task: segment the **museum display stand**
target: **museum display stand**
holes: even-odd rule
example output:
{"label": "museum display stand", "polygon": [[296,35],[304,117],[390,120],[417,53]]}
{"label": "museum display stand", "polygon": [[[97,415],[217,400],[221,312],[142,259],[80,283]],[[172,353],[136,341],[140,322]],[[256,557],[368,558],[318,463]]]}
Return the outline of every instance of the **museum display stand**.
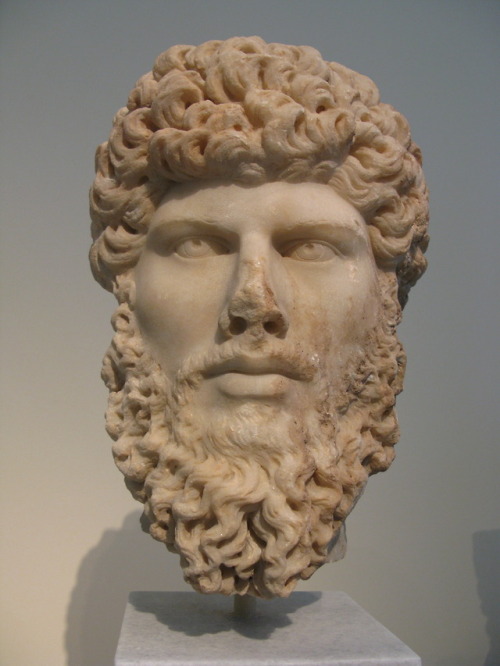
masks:
{"label": "museum display stand", "polygon": [[115,659],[115,666],[399,666],[421,666],[421,660],[416,654],[344,593],[340,592],[295,592],[287,599],[257,600],[255,604],[237,604],[233,609],[233,599],[219,595],[202,595],[192,592],[131,592],[127,605]]}

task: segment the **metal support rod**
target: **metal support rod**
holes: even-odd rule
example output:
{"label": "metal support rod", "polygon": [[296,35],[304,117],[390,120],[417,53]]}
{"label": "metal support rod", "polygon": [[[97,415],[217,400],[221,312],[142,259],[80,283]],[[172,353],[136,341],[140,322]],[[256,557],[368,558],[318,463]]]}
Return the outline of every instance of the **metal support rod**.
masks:
{"label": "metal support rod", "polygon": [[233,612],[235,617],[240,619],[244,619],[252,617],[255,613],[256,605],[256,601],[255,597],[247,595],[234,595],[234,601]]}

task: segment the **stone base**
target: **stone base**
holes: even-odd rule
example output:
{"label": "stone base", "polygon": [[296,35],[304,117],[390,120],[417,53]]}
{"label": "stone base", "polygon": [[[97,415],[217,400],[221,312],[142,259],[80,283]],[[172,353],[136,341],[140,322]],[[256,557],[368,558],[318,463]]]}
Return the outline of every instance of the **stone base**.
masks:
{"label": "stone base", "polygon": [[421,666],[421,659],[397,638],[342,592],[294,592],[289,599],[258,600],[253,617],[242,619],[233,615],[233,599],[217,595],[202,595],[192,592],[132,592],[129,597],[115,659],[115,666],[382,666]]}

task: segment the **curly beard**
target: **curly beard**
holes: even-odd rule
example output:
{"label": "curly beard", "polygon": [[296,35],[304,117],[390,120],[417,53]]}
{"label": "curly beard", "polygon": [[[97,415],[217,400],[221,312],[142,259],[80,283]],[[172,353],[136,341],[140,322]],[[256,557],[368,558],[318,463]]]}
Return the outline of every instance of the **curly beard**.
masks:
{"label": "curly beard", "polygon": [[395,397],[400,391],[405,362],[404,352],[394,332],[386,323],[374,330],[352,356],[335,385],[310,366],[306,356],[294,349],[269,347],[265,353],[285,358],[300,368],[306,378],[314,375],[314,403],[290,412],[250,401],[228,412],[203,409],[197,402],[197,393],[204,380],[204,369],[218,360],[235,357],[244,349],[230,342],[207,358],[190,357],[171,386],[158,364],[147,351],[133,312],[127,303],[121,303],[112,320],[116,334],[104,360],[103,377],[110,391],[106,428],[115,441],[112,452],[133,496],[145,504],[143,527],[180,557],[185,579],[200,593],[247,594],[265,598],[289,595],[300,579],[307,579],[325,562],[343,556],[343,526],[346,518],[363,491],[369,475],[387,469],[393,459],[399,431],[394,409]]}

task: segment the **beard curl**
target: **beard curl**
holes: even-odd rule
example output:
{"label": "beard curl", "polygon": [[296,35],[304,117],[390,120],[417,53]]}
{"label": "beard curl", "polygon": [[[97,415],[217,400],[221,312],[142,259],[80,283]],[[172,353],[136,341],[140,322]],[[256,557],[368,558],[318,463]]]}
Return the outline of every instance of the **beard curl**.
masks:
{"label": "beard curl", "polygon": [[[385,470],[392,461],[399,432],[394,410],[395,396],[401,389],[405,358],[393,326],[385,325],[373,333],[372,343],[343,370],[343,392],[329,392],[327,378],[319,379],[316,407],[282,418],[281,428],[276,427],[276,412],[259,409],[257,422],[251,406],[243,405],[230,419],[220,414],[200,416],[193,407],[193,397],[203,379],[203,367],[215,359],[191,358],[171,387],[162,370],[146,349],[134,315],[125,297],[112,318],[116,333],[104,360],[102,375],[110,392],[106,427],[114,441],[114,458],[133,497],[145,504],[144,519],[152,536],[180,555],[185,578],[198,592],[249,594],[265,598],[289,595],[299,579],[307,579],[326,561],[345,520],[362,493],[369,475]],[[316,370],[306,356],[286,351],[306,378]],[[216,352],[218,361],[239,353],[235,346]],[[270,349],[270,355],[285,352]]]}
{"label": "beard curl", "polygon": [[263,414],[260,407],[257,417],[245,408],[230,417],[218,415],[202,428],[192,402],[184,397],[191,418],[187,417],[182,407],[176,411],[171,442],[166,444],[157,467],[146,480],[148,499],[146,513],[151,523],[150,533],[180,555],[185,577],[198,591],[247,594],[263,597],[286,596],[291,592],[300,577],[308,577],[324,561],[332,535],[331,511],[341,500],[341,484],[332,475],[322,480],[323,488],[316,482],[314,452],[307,447],[312,440],[307,427],[299,427],[290,416],[284,429],[275,426],[276,413]]}

